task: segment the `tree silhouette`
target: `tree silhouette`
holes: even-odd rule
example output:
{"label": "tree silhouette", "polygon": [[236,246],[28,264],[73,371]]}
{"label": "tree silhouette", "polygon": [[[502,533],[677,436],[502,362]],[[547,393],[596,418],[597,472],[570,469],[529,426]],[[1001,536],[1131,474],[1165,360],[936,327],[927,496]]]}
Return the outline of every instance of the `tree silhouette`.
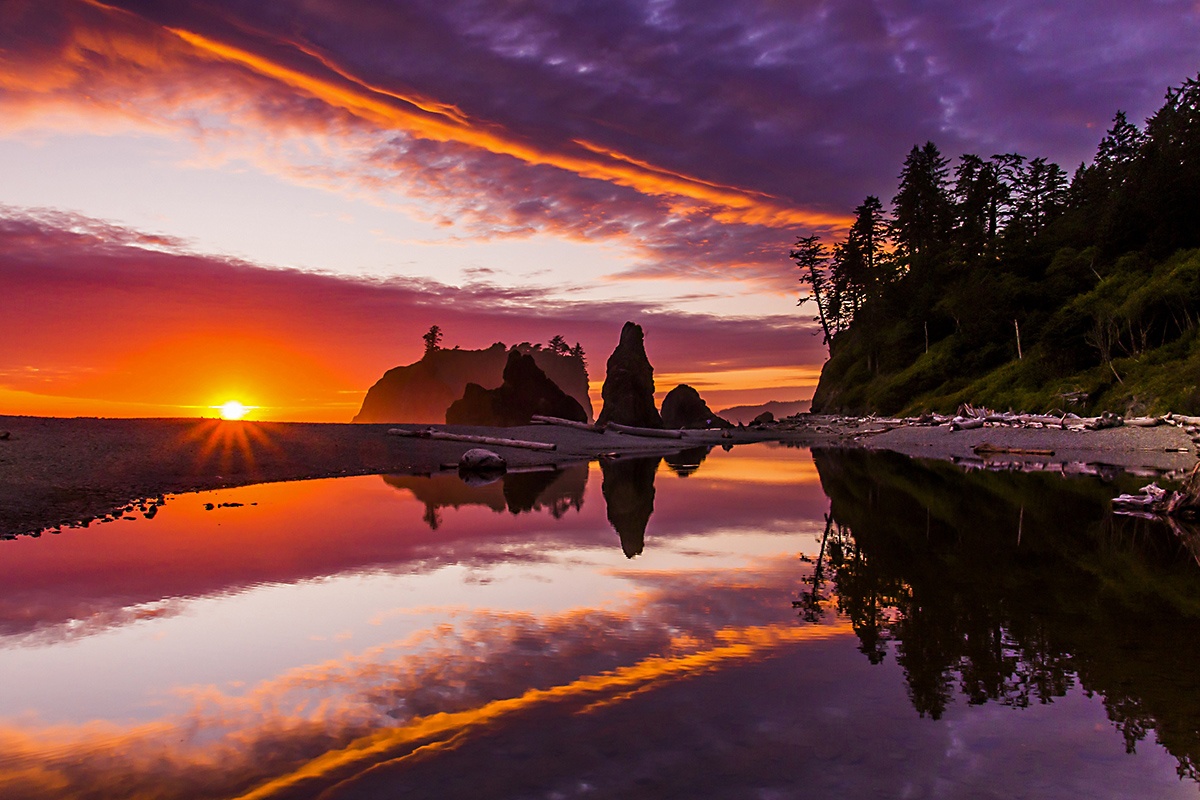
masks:
{"label": "tree silhouette", "polygon": [[424,355],[428,355],[441,349],[441,343],[443,336],[441,329],[438,325],[432,325],[422,338],[425,345]]}

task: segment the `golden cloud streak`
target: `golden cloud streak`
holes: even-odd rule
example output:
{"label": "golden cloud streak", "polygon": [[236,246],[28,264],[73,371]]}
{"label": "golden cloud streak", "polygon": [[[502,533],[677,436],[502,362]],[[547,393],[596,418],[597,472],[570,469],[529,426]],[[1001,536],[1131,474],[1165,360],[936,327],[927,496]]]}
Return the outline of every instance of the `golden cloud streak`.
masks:
{"label": "golden cloud streak", "polygon": [[[825,640],[853,632],[848,622],[841,620],[833,624],[801,627],[763,626],[721,631],[716,636],[721,643],[709,649],[676,657],[651,657],[633,665],[597,675],[585,676],[572,682],[547,689],[531,689],[520,696],[493,701],[473,710],[429,715],[397,728],[383,729],[356,740],[341,749],[325,753],[290,774],[278,777],[237,798],[241,800],[265,800],[308,780],[346,780],[372,769],[403,762],[417,753],[456,747],[467,735],[495,724],[504,718],[542,704],[575,700],[586,704],[575,713],[586,713],[630,698],[668,682],[704,674],[733,662],[760,656],[772,649],[797,642]],[[398,757],[388,755],[402,748],[412,748]]]}
{"label": "golden cloud streak", "polygon": [[166,29],[210,59],[240,65],[383,128],[400,130],[423,139],[469,145],[494,154],[510,156],[529,164],[551,166],[588,178],[611,182],[653,196],[679,197],[718,208],[716,216],[720,221],[762,225],[770,227],[804,226],[841,229],[849,226],[852,218],[789,207],[762,193],[721,185],[672,171],[600,146],[577,140],[573,143],[601,159],[542,150],[501,130],[498,126],[473,121],[454,106],[374,86],[330,62],[328,58],[290,42],[291,46],[315,59],[344,83],[303,72],[247,50],[181,28]]}

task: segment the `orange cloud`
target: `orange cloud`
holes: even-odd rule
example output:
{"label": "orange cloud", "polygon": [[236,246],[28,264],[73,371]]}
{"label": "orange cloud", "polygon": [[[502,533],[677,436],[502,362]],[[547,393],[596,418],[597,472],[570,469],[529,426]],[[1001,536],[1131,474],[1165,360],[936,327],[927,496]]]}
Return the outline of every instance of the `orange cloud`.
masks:
{"label": "orange cloud", "polygon": [[[209,57],[242,65],[385,128],[395,128],[421,138],[462,143],[496,154],[511,156],[531,165],[546,165],[572,172],[582,177],[607,181],[632,188],[647,195],[678,197],[717,207],[720,221],[774,226],[848,227],[852,220],[849,216],[827,215],[788,207],[763,194],[717,184],[655,166],[586,142],[577,142],[586,152],[605,157],[598,159],[540,149],[495,126],[473,122],[448,104],[433,104],[373,86],[352,76],[348,71],[332,65],[326,57],[318,61],[334,74],[321,77],[277,62],[263,56],[184,29],[170,28],[171,32]],[[311,50],[293,45],[297,51],[311,55]]]}

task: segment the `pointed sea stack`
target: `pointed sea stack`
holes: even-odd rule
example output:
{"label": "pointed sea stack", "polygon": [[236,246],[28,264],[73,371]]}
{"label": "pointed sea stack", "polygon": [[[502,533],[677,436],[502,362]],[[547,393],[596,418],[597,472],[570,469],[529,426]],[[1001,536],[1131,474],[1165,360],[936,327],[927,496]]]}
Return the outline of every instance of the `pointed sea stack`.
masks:
{"label": "pointed sea stack", "polygon": [[622,329],[619,343],[607,362],[605,381],[602,390],[603,407],[598,419],[599,424],[614,423],[631,426],[649,428],[663,428],[663,421],[654,403],[654,392],[653,369],[645,352],[643,331],[640,326],[627,321]]}

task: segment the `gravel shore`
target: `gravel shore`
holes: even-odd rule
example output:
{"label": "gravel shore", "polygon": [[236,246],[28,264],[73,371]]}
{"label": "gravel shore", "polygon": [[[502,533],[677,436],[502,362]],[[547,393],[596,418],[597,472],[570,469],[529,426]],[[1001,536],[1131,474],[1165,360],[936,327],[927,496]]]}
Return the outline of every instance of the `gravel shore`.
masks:
{"label": "gravel shore", "polygon": [[[419,425],[238,422],[192,419],[138,419],[54,418],[0,416],[0,536],[23,534],[132,513],[135,505],[171,494],[266,482],[365,474],[429,474],[451,468],[473,444],[387,435],[389,427],[427,428]],[[554,452],[491,446],[506,458],[511,468],[567,464],[604,456],[627,457],[670,453],[701,444],[728,445],[776,439],[797,446],[865,447],[887,449],[918,458],[979,460],[972,448],[984,442],[1000,447],[1053,449],[1054,457],[1039,457],[1041,461],[1089,463],[1166,471],[1188,469],[1197,462],[1191,440],[1179,427],[1121,428],[1090,432],[996,428],[955,432],[936,427],[904,427],[885,432],[873,431],[869,423],[814,417],[809,424],[732,431],[730,439],[715,433],[691,435],[685,440],[659,439],[540,425],[501,429],[458,426],[434,426],[442,430],[556,444]]]}

